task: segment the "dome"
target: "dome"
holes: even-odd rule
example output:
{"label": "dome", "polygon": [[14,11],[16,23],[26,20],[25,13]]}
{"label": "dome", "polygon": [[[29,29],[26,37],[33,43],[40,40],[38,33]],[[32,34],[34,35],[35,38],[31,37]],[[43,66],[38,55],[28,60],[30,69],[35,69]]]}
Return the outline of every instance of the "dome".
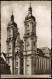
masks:
{"label": "dome", "polygon": [[17,29],[17,24],[13,21],[11,21],[8,23],[8,26],[14,25]]}
{"label": "dome", "polygon": [[35,18],[32,14],[32,11],[31,2],[28,10],[28,14],[25,18],[25,20],[31,19],[32,18],[35,22]]}
{"label": "dome", "polygon": [[31,19],[32,18],[35,22],[35,18],[32,14],[31,16],[27,16],[26,15],[25,20]]}
{"label": "dome", "polygon": [[14,21],[14,15],[12,13],[11,18],[11,20],[8,24],[8,26],[14,25],[17,29],[17,25]]}

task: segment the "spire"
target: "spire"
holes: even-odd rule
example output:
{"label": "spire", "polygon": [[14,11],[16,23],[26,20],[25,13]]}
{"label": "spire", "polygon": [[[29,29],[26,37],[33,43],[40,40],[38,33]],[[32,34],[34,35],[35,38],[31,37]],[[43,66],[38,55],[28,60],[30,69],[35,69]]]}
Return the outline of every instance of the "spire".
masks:
{"label": "spire", "polygon": [[25,18],[25,20],[27,20],[31,18],[35,21],[36,20],[34,16],[32,15],[32,11],[31,2],[28,9],[28,14]]}
{"label": "spire", "polygon": [[13,12],[12,10],[12,14],[13,16]]}
{"label": "spire", "polygon": [[31,1],[30,3],[30,8],[31,6]]}
{"label": "spire", "polygon": [[29,12],[29,14],[32,14],[32,11],[31,2],[28,10]]}
{"label": "spire", "polygon": [[13,12],[12,10],[11,21],[14,21],[14,17]]}

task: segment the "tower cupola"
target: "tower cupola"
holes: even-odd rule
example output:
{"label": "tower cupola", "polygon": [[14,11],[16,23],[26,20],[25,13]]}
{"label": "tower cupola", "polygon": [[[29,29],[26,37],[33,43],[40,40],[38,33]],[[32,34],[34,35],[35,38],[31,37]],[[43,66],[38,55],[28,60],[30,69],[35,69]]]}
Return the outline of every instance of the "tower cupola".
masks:
{"label": "tower cupola", "polygon": [[13,12],[12,10],[11,21],[14,21],[14,17]]}
{"label": "tower cupola", "polygon": [[32,11],[31,2],[30,5],[28,9],[28,14],[25,18],[25,20],[33,19],[35,22],[35,18],[32,14]]}
{"label": "tower cupola", "polygon": [[31,14],[32,16],[32,9],[31,4],[30,2],[30,6],[28,10],[28,14]]}
{"label": "tower cupola", "polygon": [[14,21],[14,15],[12,13],[11,17],[11,21]]}
{"label": "tower cupola", "polygon": [[14,17],[13,12],[12,10],[12,14],[10,18],[11,18],[10,22],[8,24],[8,26],[14,25],[17,29],[17,25],[14,21]]}

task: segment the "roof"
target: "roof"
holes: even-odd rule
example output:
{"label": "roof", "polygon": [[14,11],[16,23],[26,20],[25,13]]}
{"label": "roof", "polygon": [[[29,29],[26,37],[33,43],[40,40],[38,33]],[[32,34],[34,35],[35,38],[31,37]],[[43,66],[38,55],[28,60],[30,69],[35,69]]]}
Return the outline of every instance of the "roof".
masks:
{"label": "roof", "polygon": [[[32,11],[31,2],[30,5],[28,9],[28,14],[25,18],[25,20],[32,19],[35,21],[35,17],[32,15]],[[29,15],[30,15],[30,16],[29,17]]]}
{"label": "roof", "polygon": [[51,51],[48,47],[41,47],[43,48],[39,48],[42,50]]}
{"label": "roof", "polygon": [[4,60],[1,56],[0,59],[0,64],[7,64],[5,65],[9,66]]}
{"label": "roof", "polygon": [[45,55],[41,49],[37,48],[37,54],[40,56],[44,56]]}
{"label": "roof", "polygon": [[[49,52],[48,54],[48,51],[46,51],[46,52],[39,48],[37,48],[37,52],[38,56],[47,57],[47,58],[51,56],[49,55],[50,51]],[[43,46],[43,48],[44,48],[44,47]]]}
{"label": "roof", "polygon": [[11,20],[8,24],[8,26],[14,25],[17,29],[17,25],[14,21],[14,15],[12,13],[11,18]]}
{"label": "roof", "polygon": [[35,22],[35,17],[33,15],[29,16],[27,15],[25,18],[25,20],[31,19],[32,18]]}
{"label": "roof", "polygon": [[51,54],[51,49],[50,49],[47,47],[41,47],[43,48],[39,48],[46,54]]}
{"label": "roof", "polygon": [[14,25],[17,29],[17,24],[13,21],[11,21],[8,23],[8,26]]}

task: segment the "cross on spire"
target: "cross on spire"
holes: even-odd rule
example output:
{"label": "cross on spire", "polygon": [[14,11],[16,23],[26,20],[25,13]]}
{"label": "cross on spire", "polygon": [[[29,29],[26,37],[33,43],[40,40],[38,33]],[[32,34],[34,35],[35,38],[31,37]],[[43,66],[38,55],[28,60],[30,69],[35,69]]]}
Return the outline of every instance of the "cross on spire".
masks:
{"label": "cross on spire", "polygon": [[13,9],[12,11],[11,20],[14,21],[14,20]]}
{"label": "cross on spire", "polygon": [[12,11],[12,16],[13,14],[13,9]]}
{"label": "cross on spire", "polygon": [[31,1],[30,3],[30,8],[31,6]]}
{"label": "cross on spire", "polygon": [[28,8],[29,14],[33,15],[32,14],[32,11],[31,2],[30,3],[29,10]]}

